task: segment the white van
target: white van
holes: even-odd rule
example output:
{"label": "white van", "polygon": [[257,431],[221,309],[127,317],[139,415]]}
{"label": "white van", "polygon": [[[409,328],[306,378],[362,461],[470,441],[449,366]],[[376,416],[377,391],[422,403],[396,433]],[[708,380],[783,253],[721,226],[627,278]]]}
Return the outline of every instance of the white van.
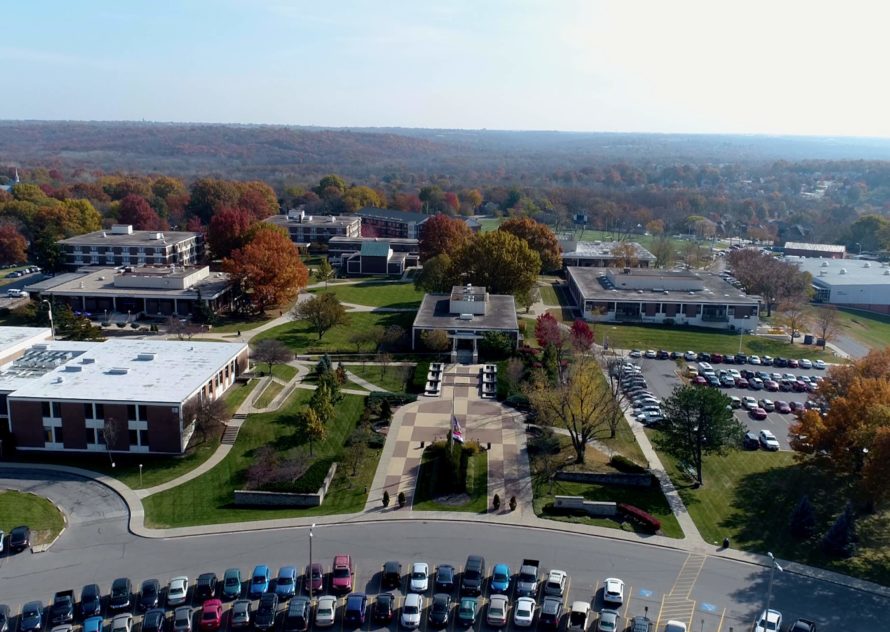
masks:
{"label": "white van", "polygon": [[28,293],[20,289],[9,289],[7,292],[7,297],[12,298],[28,298]]}

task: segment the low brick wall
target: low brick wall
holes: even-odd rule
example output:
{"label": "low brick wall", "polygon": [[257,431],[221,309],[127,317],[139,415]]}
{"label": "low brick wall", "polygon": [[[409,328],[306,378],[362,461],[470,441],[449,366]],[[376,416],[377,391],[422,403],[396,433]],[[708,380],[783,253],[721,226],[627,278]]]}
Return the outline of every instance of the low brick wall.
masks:
{"label": "low brick wall", "polygon": [[322,485],[316,493],[293,493],[246,490],[234,490],[234,505],[239,506],[299,507],[314,507],[322,504],[337,470],[337,463],[335,462],[329,468]]}
{"label": "low brick wall", "polygon": [[554,497],[554,508],[566,511],[583,511],[592,516],[607,517],[615,517],[618,512],[616,502],[592,501],[588,501],[580,496],[564,496],[558,495]]}
{"label": "low brick wall", "polygon": [[609,474],[586,472],[567,472],[559,471],[553,476],[557,480],[561,480],[573,482],[599,484],[603,485],[618,486],[649,487],[654,484],[654,478],[650,473],[640,474],[629,474],[621,473]]}

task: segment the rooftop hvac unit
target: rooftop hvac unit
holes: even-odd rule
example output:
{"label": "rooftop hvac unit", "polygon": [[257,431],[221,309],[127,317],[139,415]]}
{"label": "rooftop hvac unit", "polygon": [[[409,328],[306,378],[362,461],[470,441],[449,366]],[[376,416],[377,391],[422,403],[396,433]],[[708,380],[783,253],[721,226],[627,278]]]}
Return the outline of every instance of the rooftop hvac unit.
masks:
{"label": "rooftop hvac unit", "polygon": [[463,313],[459,315],[458,319],[464,321],[469,321],[473,319],[473,314],[472,314]]}
{"label": "rooftop hvac unit", "polygon": [[115,375],[125,375],[129,373],[129,368],[125,367],[114,367],[108,370],[108,374]]}
{"label": "rooftop hvac unit", "polygon": [[151,352],[142,352],[137,355],[137,360],[144,361],[150,361],[155,359],[155,353]]}
{"label": "rooftop hvac unit", "polygon": [[82,367],[78,365],[67,365],[64,369],[68,372],[80,372],[82,371]]}

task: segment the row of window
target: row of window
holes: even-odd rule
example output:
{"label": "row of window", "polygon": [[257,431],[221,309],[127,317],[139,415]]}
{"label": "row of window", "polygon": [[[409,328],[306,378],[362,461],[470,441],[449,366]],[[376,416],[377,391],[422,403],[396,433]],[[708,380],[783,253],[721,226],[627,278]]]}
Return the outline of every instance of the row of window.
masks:
{"label": "row of window", "polygon": [[[83,404],[84,418],[90,420],[101,420],[105,419],[104,404],[91,402]],[[42,415],[44,419],[61,419],[61,402],[55,401],[41,401]],[[127,421],[147,421],[147,406],[142,404],[129,404],[127,407]]]}
{"label": "row of window", "polygon": [[[44,425],[44,440],[47,447],[51,447],[51,443],[62,447],[64,443],[64,430],[62,425],[54,426]],[[129,443],[130,447],[149,447],[148,433],[148,429],[132,429],[128,431]],[[106,442],[105,435],[102,429],[88,427],[86,430],[86,441],[88,447],[106,447]]]}

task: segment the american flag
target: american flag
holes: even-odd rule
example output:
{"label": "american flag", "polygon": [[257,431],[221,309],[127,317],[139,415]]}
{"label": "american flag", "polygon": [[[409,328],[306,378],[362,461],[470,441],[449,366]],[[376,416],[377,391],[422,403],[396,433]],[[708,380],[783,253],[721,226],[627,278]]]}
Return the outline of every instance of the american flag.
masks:
{"label": "american flag", "polygon": [[462,443],[464,442],[463,433],[459,422],[455,415],[452,415],[451,436],[453,440]]}

